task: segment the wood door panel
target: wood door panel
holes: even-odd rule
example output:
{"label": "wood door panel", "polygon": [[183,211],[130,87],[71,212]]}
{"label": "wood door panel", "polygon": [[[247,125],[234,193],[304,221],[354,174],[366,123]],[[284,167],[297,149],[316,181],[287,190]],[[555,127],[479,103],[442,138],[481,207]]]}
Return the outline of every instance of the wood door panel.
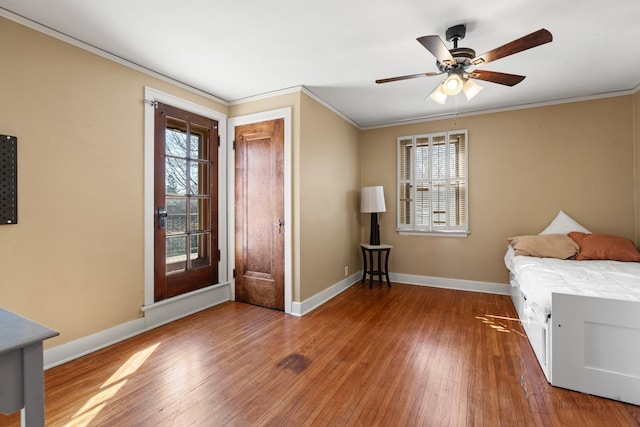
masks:
{"label": "wood door panel", "polygon": [[275,281],[272,279],[258,278],[249,272],[243,276],[244,281],[243,282],[243,298],[244,302],[261,306],[273,308],[274,302],[276,299],[275,291],[276,293]]}
{"label": "wood door panel", "polygon": [[235,187],[236,225],[236,282],[235,287],[237,300],[280,310],[284,310],[284,179],[283,166],[284,134],[283,119],[239,126],[235,131],[236,150],[235,169],[236,183]]}
{"label": "wood door panel", "polygon": [[193,270],[187,275],[179,273],[175,275],[168,275],[166,279],[166,285],[165,298],[168,298],[199,289],[212,283],[212,276],[210,268],[200,268],[202,269]]}
{"label": "wood door panel", "polygon": [[274,243],[274,236],[271,232],[273,227],[272,218],[277,214],[274,210],[273,195],[270,186],[270,179],[264,179],[271,176],[270,153],[271,134],[265,135],[255,135],[245,136],[245,191],[244,195],[246,203],[243,225],[245,230],[244,237],[244,257],[246,270],[268,274],[268,277],[272,277],[271,254]]}

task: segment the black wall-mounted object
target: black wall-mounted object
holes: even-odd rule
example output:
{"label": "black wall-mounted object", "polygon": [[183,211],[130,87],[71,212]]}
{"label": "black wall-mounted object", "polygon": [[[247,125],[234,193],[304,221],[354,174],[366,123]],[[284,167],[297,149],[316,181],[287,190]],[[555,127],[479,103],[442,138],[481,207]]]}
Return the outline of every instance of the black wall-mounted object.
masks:
{"label": "black wall-mounted object", "polygon": [[0,135],[0,225],[5,224],[16,224],[18,220],[17,217],[17,137],[6,135]]}

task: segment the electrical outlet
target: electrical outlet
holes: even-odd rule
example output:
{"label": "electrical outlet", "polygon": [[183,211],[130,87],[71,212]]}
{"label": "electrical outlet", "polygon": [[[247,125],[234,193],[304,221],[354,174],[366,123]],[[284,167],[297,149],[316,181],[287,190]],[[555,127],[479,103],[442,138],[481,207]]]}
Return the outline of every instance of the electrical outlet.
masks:
{"label": "electrical outlet", "polygon": [[344,276],[347,277],[349,273],[349,271],[348,266],[345,266],[344,271]]}

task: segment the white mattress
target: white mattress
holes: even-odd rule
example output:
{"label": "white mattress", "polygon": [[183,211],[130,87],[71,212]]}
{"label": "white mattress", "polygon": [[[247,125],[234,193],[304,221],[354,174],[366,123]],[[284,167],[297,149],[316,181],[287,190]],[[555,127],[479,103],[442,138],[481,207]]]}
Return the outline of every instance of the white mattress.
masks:
{"label": "white mattress", "polygon": [[516,281],[512,286],[518,286],[525,299],[525,312],[529,318],[544,322],[551,313],[551,296],[552,292],[636,301],[640,301],[640,263],[635,262],[562,260],[553,258],[541,258],[525,256],[515,256],[510,245],[505,256],[505,264],[512,273]]}

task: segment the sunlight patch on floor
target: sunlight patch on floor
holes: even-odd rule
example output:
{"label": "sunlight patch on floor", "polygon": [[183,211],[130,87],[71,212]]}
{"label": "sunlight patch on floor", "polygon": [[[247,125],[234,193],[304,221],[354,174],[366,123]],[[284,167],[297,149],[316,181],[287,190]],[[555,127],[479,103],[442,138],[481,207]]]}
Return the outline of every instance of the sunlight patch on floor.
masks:
{"label": "sunlight patch on floor", "polygon": [[156,349],[159,345],[159,343],[151,346],[134,354],[100,387],[103,388],[119,381],[136,372],[139,368]]}
{"label": "sunlight patch on floor", "polygon": [[520,322],[520,319],[486,314],[483,316],[475,316],[476,319],[481,320],[485,324],[499,332],[508,333],[512,332],[522,336],[526,336],[523,333],[509,326],[507,322],[513,321]]}
{"label": "sunlight patch on floor", "polygon": [[155,350],[160,345],[158,343],[136,353],[132,356],[108,379],[100,386],[101,390],[89,399],[72,417],[72,421],[66,424],[66,426],[80,427],[87,426],[118,392],[127,381],[127,378],[138,370]]}

